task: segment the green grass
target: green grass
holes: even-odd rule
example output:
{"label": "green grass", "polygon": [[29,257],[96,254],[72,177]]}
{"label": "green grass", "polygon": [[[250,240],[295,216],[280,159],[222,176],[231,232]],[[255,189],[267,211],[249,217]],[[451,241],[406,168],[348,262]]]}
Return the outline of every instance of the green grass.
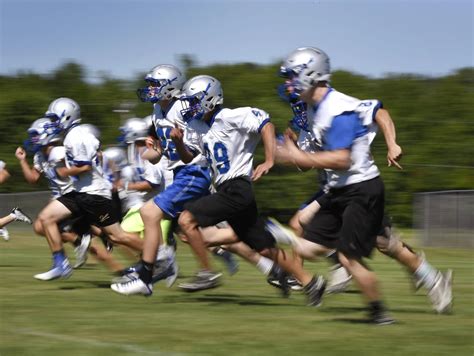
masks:
{"label": "green grass", "polygon": [[[44,282],[34,280],[32,276],[49,268],[50,256],[45,241],[13,226],[10,230],[11,238],[9,242],[0,241],[0,355],[245,355],[474,355],[473,250],[451,249],[425,249],[429,262],[442,269],[450,268],[454,270],[454,288],[455,302],[453,315],[437,315],[432,312],[430,304],[423,293],[413,294],[408,276],[400,266],[377,252],[370,264],[378,274],[386,301],[398,324],[382,327],[378,327],[364,323],[365,313],[361,296],[353,286],[344,294],[327,296],[321,308],[306,307],[303,295],[294,292],[289,299],[282,298],[253,267],[241,261],[239,272],[234,276],[225,275],[225,284],[220,288],[193,294],[182,293],[176,286],[168,289],[162,284],[156,285],[154,295],[148,299],[140,296],[126,297],[114,293],[109,289],[110,274],[104,267],[91,260],[68,280]],[[196,265],[188,247],[180,244],[178,254],[181,271],[179,281],[192,275]],[[306,263],[308,269],[326,273],[327,263]]]}

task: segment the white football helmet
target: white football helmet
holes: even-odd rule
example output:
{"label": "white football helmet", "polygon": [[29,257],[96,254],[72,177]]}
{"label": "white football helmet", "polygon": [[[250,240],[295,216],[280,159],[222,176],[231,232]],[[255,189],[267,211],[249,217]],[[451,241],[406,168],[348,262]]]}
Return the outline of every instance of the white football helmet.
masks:
{"label": "white football helmet", "polygon": [[101,133],[99,129],[95,125],[89,124],[84,124],[80,126],[83,128],[84,128],[96,138],[100,141],[101,135]]}
{"label": "white football helmet", "polygon": [[133,143],[139,140],[145,140],[148,135],[149,127],[146,121],[142,119],[138,118],[129,118],[120,129],[122,135],[119,140],[127,144]]}
{"label": "white football helmet", "polygon": [[280,68],[280,75],[291,80],[292,81],[291,85],[298,91],[303,91],[312,87],[321,81],[329,81],[331,74],[329,57],[325,52],[317,48],[311,47],[301,47],[290,53],[284,61]]}
{"label": "white football helmet", "polygon": [[25,148],[30,152],[35,153],[39,151],[43,147],[51,143],[57,142],[61,140],[61,138],[55,129],[52,125],[50,119],[46,118],[41,118],[36,120],[35,120],[27,131],[28,135],[28,138],[25,142]]}
{"label": "white football helmet", "polygon": [[183,109],[181,113],[185,121],[189,121],[195,119],[201,119],[203,115],[215,109],[217,105],[222,105],[224,100],[222,87],[220,82],[212,76],[204,75],[199,75],[188,80],[184,85],[182,91],[183,95],[180,99],[182,104]]}
{"label": "white football helmet", "polygon": [[155,103],[161,100],[169,100],[180,95],[182,86],[186,80],[185,76],[182,73],[176,66],[164,64],[153,67],[150,72],[146,74],[144,80],[148,83],[148,87],[137,89],[137,95],[142,101]]}
{"label": "white football helmet", "polygon": [[55,123],[60,130],[66,130],[79,123],[81,114],[79,105],[73,100],[69,98],[62,97],[53,101],[49,106],[46,112],[45,117],[49,118],[51,122]]}

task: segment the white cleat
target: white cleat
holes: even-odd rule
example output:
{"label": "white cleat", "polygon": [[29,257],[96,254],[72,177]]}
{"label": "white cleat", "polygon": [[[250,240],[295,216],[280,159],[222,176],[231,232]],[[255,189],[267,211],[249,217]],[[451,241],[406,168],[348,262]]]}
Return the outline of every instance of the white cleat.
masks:
{"label": "white cleat", "polygon": [[9,233],[6,227],[2,227],[4,228],[0,228],[0,235],[5,241],[9,241]]}
{"label": "white cleat", "polygon": [[151,296],[153,292],[153,284],[146,284],[139,278],[137,278],[124,283],[116,283],[111,285],[111,289],[116,292],[120,294],[127,295],[131,295],[140,294],[146,296]]}
{"label": "white cleat", "polygon": [[32,224],[32,222],[31,218],[24,213],[20,208],[17,207],[13,209],[11,213],[15,216],[15,221],[19,221],[24,222],[30,224]]}
{"label": "white cleat", "polygon": [[67,260],[63,262],[62,266],[57,266],[46,272],[39,274],[34,275],[34,278],[40,280],[47,281],[56,279],[61,278],[65,279],[69,278],[73,271]]}
{"label": "white cleat", "polygon": [[81,244],[74,249],[74,251],[76,258],[76,262],[74,266],[72,267],[75,269],[79,268],[85,264],[87,260],[88,256],[88,251],[91,241],[91,235],[89,234],[84,234],[81,240]]}
{"label": "white cleat", "polygon": [[179,267],[175,259],[174,259],[172,263],[172,266],[173,274],[172,274],[166,278],[166,286],[169,288],[173,286],[178,276],[179,272]]}
{"label": "white cleat", "polygon": [[437,273],[436,281],[434,285],[428,293],[430,299],[436,312],[440,314],[450,312],[452,304],[452,270],[447,270],[444,274],[440,272]]}
{"label": "white cleat", "polygon": [[265,223],[265,228],[274,238],[278,244],[293,245],[298,245],[298,238],[291,229],[287,228],[278,222],[276,219],[269,217]]}
{"label": "white cleat", "polygon": [[329,272],[328,278],[328,282],[326,288],[326,293],[331,294],[341,293],[346,290],[352,278],[352,277],[344,267],[338,264],[332,267]]}

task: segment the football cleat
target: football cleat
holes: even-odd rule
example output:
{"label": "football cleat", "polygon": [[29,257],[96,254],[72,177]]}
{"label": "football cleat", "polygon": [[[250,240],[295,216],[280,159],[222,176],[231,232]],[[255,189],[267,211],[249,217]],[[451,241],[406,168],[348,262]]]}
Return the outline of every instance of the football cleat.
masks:
{"label": "football cleat", "polygon": [[395,323],[395,320],[384,310],[380,310],[382,311],[372,311],[370,317],[370,321],[374,324],[381,326],[384,325],[389,325]]}
{"label": "football cleat", "polygon": [[0,228],[0,235],[5,241],[9,241],[9,233],[6,227],[2,227],[4,228]]}
{"label": "football cleat", "polygon": [[292,245],[297,244],[297,239],[298,239],[291,229],[285,227],[281,224],[274,218],[267,218],[265,224],[265,228],[274,238],[278,244]]}
{"label": "football cleat", "polygon": [[428,293],[428,295],[437,313],[447,313],[450,311],[452,304],[452,270],[447,270],[444,274],[440,272],[437,273],[436,281],[434,285]]}
{"label": "football cleat", "polygon": [[76,262],[74,266],[72,267],[75,269],[79,268],[85,264],[87,260],[88,255],[88,251],[91,241],[91,235],[89,234],[84,234],[81,239],[81,243],[79,246],[75,247],[74,251],[76,258]]}
{"label": "football cleat", "polygon": [[284,297],[288,297],[290,293],[290,287],[288,283],[288,281],[290,277],[290,275],[279,266],[275,264],[273,264],[272,268],[267,278],[267,282],[271,285],[275,287],[280,289]]}
{"label": "football cleat", "polygon": [[53,268],[46,272],[39,274],[34,275],[34,278],[40,280],[47,281],[61,278],[65,279],[69,278],[73,271],[67,259],[63,261],[61,265],[57,266],[53,266]]}
{"label": "football cleat", "polygon": [[322,297],[325,291],[326,286],[326,282],[322,276],[315,276],[307,285],[303,287],[303,292],[307,295],[308,303],[307,305],[317,307],[322,304]]}
{"label": "football cleat", "polygon": [[336,264],[330,268],[326,290],[326,293],[330,294],[332,293],[334,294],[344,292],[347,288],[352,278],[352,277],[342,265]]}
{"label": "football cleat", "polygon": [[120,294],[127,295],[133,295],[140,294],[146,296],[151,296],[153,292],[153,284],[147,284],[139,278],[136,278],[124,283],[115,283],[111,285],[111,289],[116,292]]}
{"label": "football cleat", "polygon": [[228,251],[222,248],[218,248],[212,252],[217,257],[221,259],[225,265],[230,275],[233,275],[238,272],[239,266],[238,262],[231,252]]}
{"label": "football cleat", "polygon": [[199,271],[194,278],[187,282],[181,283],[179,285],[180,288],[187,292],[192,292],[204,290],[218,287],[220,284],[220,278],[222,275],[222,273],[217,273],[209,271]]}
{"label": "football cleat", "polygon": [[13,211],[11,212],[15,217],[15,221],[19,221],[29,223],[27,224],[32,224],[32,222],[31,218],[24,213],[20,208],[16,207],[15,208],[11,210]]}
{"label": "football cleat", "polygon": [[172,286],[177,278],[178,274],[178,266],[174,258],[165,261],[161,260],[155,262],[152,278],[153,285],[161,280],[166,280],[166,284],[169,289]]}

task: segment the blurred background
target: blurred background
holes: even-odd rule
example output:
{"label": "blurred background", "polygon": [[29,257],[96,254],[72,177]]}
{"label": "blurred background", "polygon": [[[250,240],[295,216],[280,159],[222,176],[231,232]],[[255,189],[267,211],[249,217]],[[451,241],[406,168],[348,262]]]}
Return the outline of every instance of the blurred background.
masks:
{"label": "blurred background", "polygon": [[[48,190],[45,181],[38,186],[29,186],[24,180],[14,152],[26,137],[26,130],[33,121],[42,116],[51,101],[60,96],[73,97],[81,106],[83,121],[101,128],[104,147],[116,143],[121,122],[130,117],[144,117],[151,113],[151,105],[139,102],[135,94],[136,88],[144,86],[143,75],[155,65],[169,63],[177,65],[190,77],[199,74],[209,74],[222,81],[226,107],[253,106],[269,111],[278,130],[282,132],[291,116],[290,108],[277,97],[276,88],[282,81],[277,75],[281,59],[297,46],[315,46],[325,50],[331,58],[333,71],[332,85],[338,90],[361,99],[379,99],[390,112],[397,129],[397,140],[404,152],[401,171],[386,165],[386,148],[382,134],[377,137],[372,149],[386,185],[387,209],[396,226],[432,229],[444,239],[449,232],[464,245],[472,246],[474,170],[474,80],[473,51],[473,2],[469,0],[359,1],[346,0],[282,1],[202,1],[48,0],[42,1],[0,0],[0,159],[6,162],[12,178],[0,187],[0,209],[7,211],[16,203],[29,204],[32,211],[44,201],[33,195],[6,195],[12,193]],[[276,167],[254,186],[261,211],[285,219],[318,188],[315,172],[302,173],[288,167]]]}

